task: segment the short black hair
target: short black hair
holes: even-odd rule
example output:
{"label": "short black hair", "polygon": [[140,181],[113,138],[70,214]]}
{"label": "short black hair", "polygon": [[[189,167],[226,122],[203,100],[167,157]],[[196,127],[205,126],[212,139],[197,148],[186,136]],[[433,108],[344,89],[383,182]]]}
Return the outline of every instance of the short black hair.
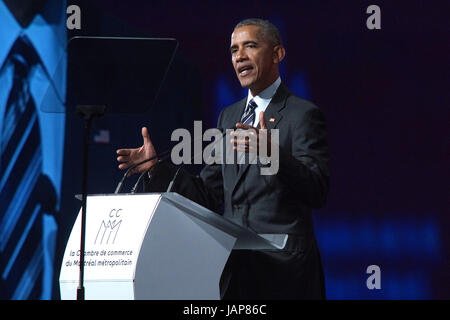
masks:
{"label": "short black hair", "polygon": [[283,44],[281,42],[280,32],[277,27],[270,22],[270,21],[257,18],[249,18],[241,21],[235,26],[234,30],[241,27],[246,26],[259,26],[263,37],[268,41],[274,46]]}

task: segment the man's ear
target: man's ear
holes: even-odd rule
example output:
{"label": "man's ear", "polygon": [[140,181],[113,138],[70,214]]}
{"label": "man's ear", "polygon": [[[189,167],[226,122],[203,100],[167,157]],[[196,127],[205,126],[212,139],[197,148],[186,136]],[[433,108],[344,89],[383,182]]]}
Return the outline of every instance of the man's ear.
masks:
{"label": "man's ear", "polygon": [[285,48],[281,45],[278,45],[273,48],[273,62],[277,64],[281,62],[284,59],[286,52]]}

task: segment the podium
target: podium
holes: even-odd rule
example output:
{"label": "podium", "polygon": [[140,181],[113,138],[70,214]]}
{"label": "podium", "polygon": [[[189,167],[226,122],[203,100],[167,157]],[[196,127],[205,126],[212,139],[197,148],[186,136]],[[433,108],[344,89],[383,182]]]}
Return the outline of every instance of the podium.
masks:
{"label": "podium", "polygon": [[[91,195],[87,197],[87,205],[84,282],[86,299],[106,300],[113,299],[216,300],[220,299],[219,282],[223,269],[232,250],[249,249],[281,249],[286,241],[287,235],[260,235],[248,230],[186,198],[176,193],[148,193],[141,194]],[[59,281],[60,285],[61,299],[76,299],[79,273],[80,235],[81,224],[80,219],[81,209],[67,243],[62,263]]]}

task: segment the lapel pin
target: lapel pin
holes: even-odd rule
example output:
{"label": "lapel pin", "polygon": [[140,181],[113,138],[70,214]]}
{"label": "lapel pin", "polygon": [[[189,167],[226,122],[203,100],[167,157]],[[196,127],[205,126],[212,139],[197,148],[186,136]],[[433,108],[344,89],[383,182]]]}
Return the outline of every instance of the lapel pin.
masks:
{"label": "lapel pin", "polygon": [[269,122],[275,122],[275,118],[271,117],[269,120]]}

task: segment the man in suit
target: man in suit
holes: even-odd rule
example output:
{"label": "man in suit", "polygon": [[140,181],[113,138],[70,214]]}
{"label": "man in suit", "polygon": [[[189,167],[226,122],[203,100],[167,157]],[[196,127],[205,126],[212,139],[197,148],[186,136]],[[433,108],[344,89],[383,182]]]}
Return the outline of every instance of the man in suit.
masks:
{"label": "man in suit", "polygon": [[[242,86],[249,89],[248,97],[224,109],[218,118],[218,128],[237,128],[241,130],[233,132],[233,149],[248,152],[257,152],[243,135],[250,136],[245,131],[251,129],[256,131],[278,129],[279,137],[277,146],[279,153],[279,170],[272,175],[261,175],[261,164],[214,164],[205,166],[199,176],[193,176],[181,169],[171,189],[216,212],[223,206],[223,216],[260,234],[288,234],[283,250],[237,250],[232,252],[223,272],[220,284],[222,299],[325,299],[325,290],[321,259],[314,234],[311,209],[321,207],[325,202],[329,186],[328,149],[324,115],[315,105],[296,96],[280,81],[278,66],[285,56],[285,49],[281,42],[278,30],[268,21],[257,19],[248,19],[237,24],[231,37],[231,56],[236,75]],[[134,149],[121,149],[117,151],[120,169],[126,169],[146,158],[156,155],[147,130],[142,128],[144,143],[142,147]],[[145,191],[163,191],[174,176],[175,168],[165,164],[152,167],[150,181],[146,182]],[[268,140],[256,139],[257,150],[263,142],[273,146],[268,133]],[[137,167],[136,172],[145,172],[154,162]]]}
{"label": "man in suit", "polygon": [[66,27],[66,1],[32,0],[0,0],[0,180],[0,299],[51,299],[56,265],[55,255],[57,244],[56,237],[59,233],[60,211],[62,192],[65,122],[65,115],[54,110],[64,110],[66,45],[67,40]]}

